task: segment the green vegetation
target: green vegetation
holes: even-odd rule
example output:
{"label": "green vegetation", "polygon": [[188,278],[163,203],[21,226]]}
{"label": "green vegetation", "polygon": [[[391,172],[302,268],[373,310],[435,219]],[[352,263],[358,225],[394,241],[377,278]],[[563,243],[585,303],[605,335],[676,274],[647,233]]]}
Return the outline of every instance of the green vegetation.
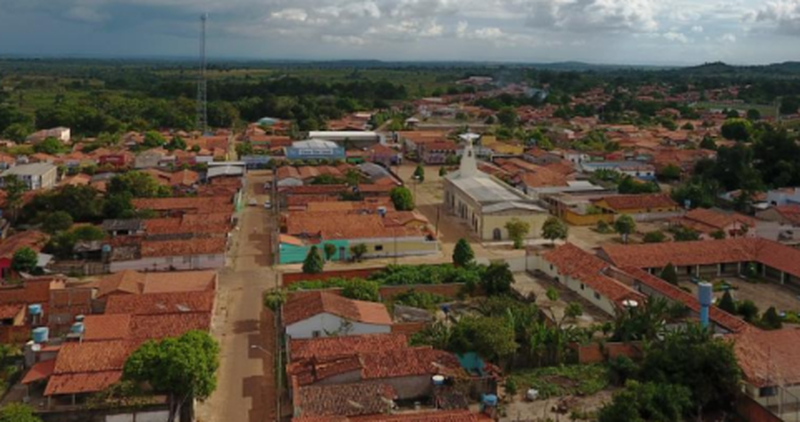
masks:
{"label": "green vegetation", "polygon": [[406,187],[402,186],[399,186],[392,189],[390,193],[390,197],[392,202],[394,206],[397,211],[412,211],[415,207],[414,198],[410,190]]}
{"label": "green vegetation", "polygon": [[615,231],[621,235],[624,243],[628,243],[628,239],[629,235],[635,232],[636,227],[636,223],[630,215],[624,214],[617,218],[617,219],[614,223],[614,227]]}
{"label": "green vegetation", "polygon": [[356,300],[377,302],[380,301],[379,287],[379,283],[375,281],[359,279],[351,279],[343,282],[342,287],[342,296]]}
{"label": "green vegetation", "polygon": [[265,307],[266,307],[276,313],[280,308],[287,300],[287,292],[282,289],[273,289],[264,292],[263,302]]}
{"label": "green vegetation", "polygon": [[316,245],[312,245],[303,263],[302,271],[307,274],[315,274],[323,272],[325,262],[320,254],[318,249]]}
{"label": "green vegetation", "polygon": [[463,267],[468,265],[473,262],[474,258],[474,252],[469,244],[466,239],[460,238],[455,245],[453,254],[452,259],[454,266],[458,266]]}
{"label": "green vegetation", "polygon": [[678,385],[650,383],[640,383],[636,381],[630,381],[626,385],[624,390],[614,395],[612,403],[603,407],[598,416],[598,422],[640,422],[649,421],[672,422],[682,422],[691,405],[691,392],[688,388]]}
{"label": "green vegetation", "polygon": [[562,240],[566,240],[568,236],[569,228],[562,220],[554,216],[550,216],[542,226],[542,237],[549,240],[553,243],[558,239]]}
{"label": "green vegetation", "polygon": [[608,368],[603,365],[567,365],[516,371],[512,372],[509,377],[524,391],[532,387],[539,391],[539,397],[543,399],[571,395],[585,396],[595,394],[609,386],[609,375]]}
{"label": "green vegetation", "polygon": [[524,246],[524,242],[531,228],[529,223],[523,221],[516,218],[512,218],[511,220],[506,223],[505,227],[508,232],[509,236],[513,241],[514,247],[516,249],[520,249]]}
{"label": "green vegetation", "polygon": [[38,255],[34,250],[28,247],[24,247],[15,251],[12,258],[11,267],[14,271],[29,273],[36,267]]}
{"label": "green vegetation", "polygon": [[168,422],[173,422],[184,404],[193,400],[205,400],[216,388],[216,371],[219,365],[219,346],[209,333],[198,331],[191,331],[177,338],[169,338],[159,341],[150,340],[146,342],[130,355],[124,365],[123,375],[124,379],[148,384],[156,394],[166,394],[169,402],[169,413]]}
{"label": "green vegetation", "polygon": [[450,301],[450,299],[444,296],[427,292],[411,289],[393,297],[391,301],[395,304],[399,304],[412,307],[429,310],[435,310],[439,304]]}
{"label": "green vegetation", "polygon": [[673,285],[678,286],[679,284],[678,279],[677,272],[674,266],[669,262],[662,270],[658,276]]}
{"label": "green vegetation", "polygon": [[657,230],[646,233],[643,239],[644,243],[660,243],[666,241],[666,236],[661,230]]}
{"label": "green vegetation", "polygon": [[12,402],[0,408],[0,422],[41,422],[41,419],[34,414],[33,410],[29,405],[21,403]]}

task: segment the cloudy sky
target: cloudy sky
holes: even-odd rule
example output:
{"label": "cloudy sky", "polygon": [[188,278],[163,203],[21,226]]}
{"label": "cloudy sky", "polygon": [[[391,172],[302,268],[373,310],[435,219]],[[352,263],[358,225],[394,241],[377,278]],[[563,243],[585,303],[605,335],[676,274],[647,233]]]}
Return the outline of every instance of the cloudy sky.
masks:
{"label": "cloudy sky", "polygon": [[205,11],[210,14],[208,50],[211,58],[441,60],[550,62],[576,60],[598,63],[643,64],[692,64],[720,60],[741,65],[800,60],[800,0],[0,0],[0,54],[63,56],[189,56],[197,54],[198,16]]}

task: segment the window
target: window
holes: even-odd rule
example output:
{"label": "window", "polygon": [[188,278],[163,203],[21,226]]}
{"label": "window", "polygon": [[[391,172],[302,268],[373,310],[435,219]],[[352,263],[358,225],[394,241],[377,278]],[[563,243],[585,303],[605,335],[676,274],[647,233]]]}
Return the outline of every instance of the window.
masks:
{"label": "window", "polygon": [[549,267],[551,271],[552,269],[553,271],[553,267],[554,268],[552,264],[551,263]]}
{"label": "window", "polygon": [[317,330],[313,330],[315,331],[312,331],[312,336],[313,338],[317,338],[321,336],[321,332]]}
{"label": "window", "polygon": [[596,300],[600,300],[601,299],[601,295],[597,292],[594,293],[594,297]]}
{"label": "window", "polygon": [[580,285],[580,289],[583,290],[585,289],[585,286],[582,282]]}
{"label": "window", "polygon": [[777,387],[771,386],[769,387],[763,387],[759,389],[759,397],[769,397],[776,396],[778,392]]}
{"label": "window", "polygon": [[375,245],[374,250],[377,251],[382,251],[383,249],[383,245]]}

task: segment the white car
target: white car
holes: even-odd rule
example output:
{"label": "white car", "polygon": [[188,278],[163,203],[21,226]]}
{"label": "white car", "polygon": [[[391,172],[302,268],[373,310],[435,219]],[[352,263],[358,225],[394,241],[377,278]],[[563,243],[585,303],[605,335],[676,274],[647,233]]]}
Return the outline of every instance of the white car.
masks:
{"label": "white car", "polygon": [[271,202],[268,200],[264,202],[264,208],[267,209],[271,209]]}
{"label": "white car", "polygon": [[257,206],[258,203],[256,199],[252,198],[251,198],[248,203],[249,206]]}

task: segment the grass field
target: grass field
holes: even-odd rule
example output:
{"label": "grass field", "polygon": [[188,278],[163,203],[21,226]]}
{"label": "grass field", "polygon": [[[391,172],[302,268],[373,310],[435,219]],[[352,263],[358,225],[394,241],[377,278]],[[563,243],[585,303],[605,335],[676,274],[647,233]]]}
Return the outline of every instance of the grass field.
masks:
{"label": "grass field", "polygon": [[738,111],[746,112],[747,110],[754,109],[759,111],[762,117],[774,117],[777,115],[775,106],[771,105],[758,104],[738,103],[716,102],[699,102],[694,105],[699,108],[710,109],[734,109]]}

